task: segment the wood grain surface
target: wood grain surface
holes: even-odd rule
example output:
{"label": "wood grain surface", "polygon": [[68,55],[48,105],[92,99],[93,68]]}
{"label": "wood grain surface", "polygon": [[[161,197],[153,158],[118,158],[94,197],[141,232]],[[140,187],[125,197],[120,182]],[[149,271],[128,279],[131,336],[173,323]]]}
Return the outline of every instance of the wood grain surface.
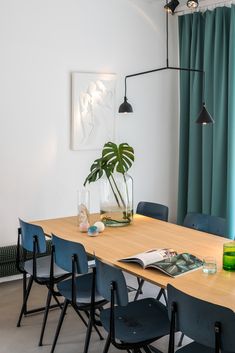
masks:
{"label": "wood grain surface", "polygon": [[[180,289],[196,297],[221,305],[228,307],[235,311],[235,272],[230,272],[222,270],[222,262],[223,244],[231,240],[225,238],[206,233],[139,215],[135,215],[133,223],[127,227],[106,228],[104,232],[95,237],[90,237],[85,233],[81,233],[79,230],[76,216],[53,219],[34,221],[33,223],[41,226],[47,235],[53,233],[62,238],[83,244],[87,253],[91,255],[95,254],[99,258],[105,262],[118,267],[132,274],[140,277],[152,283],[164,288],[170,283]],[[217,260],[217,273],[212,275],[203,273],[201,269],[183,275],[176,278],[172,278],[154,269],[142,269],[141,265],[130,263],[128,264],[117,261],[120,259],[129,256],[151,249],[164,248],[172,248],[179,253],[188,252],[202,259],[206,256],[214,256]],[[91,216],[91,224],[100,219],[98,213]]]}

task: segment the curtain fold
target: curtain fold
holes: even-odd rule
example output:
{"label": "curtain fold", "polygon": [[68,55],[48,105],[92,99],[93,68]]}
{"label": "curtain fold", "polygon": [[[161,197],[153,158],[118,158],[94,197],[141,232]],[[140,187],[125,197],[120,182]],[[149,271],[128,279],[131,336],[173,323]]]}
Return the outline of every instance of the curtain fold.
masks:
{"label": "curtain fold", "polygon": [[229,237],[234,239],[235,229],[235,186],[235,140],[235,72],[234,68],[235,52],[234,38],[235,32],[235,6],[229,7],[219,7],[213,11],[199,12],[179,17],[179,35],[180,67],[203,69],[205,73],[205,83],[204,87],[206,107],[216,121],[214,125],[201,126],[195,123],[202,104],[202,75],[198,73],[181,73],[180,78],[180,138],[179,181],[178,214],[178,223],[182,224],[184,218],[187,212],[199,212],[227,218],[229,226]]}

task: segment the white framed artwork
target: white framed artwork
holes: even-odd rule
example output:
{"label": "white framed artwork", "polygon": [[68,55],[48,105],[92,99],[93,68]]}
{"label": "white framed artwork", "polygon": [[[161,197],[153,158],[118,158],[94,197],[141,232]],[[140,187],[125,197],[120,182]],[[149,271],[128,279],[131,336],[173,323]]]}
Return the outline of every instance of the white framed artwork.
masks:
{"label": "white framed artwork", "polygon": [[71,140],[71,146],[72,150],[93,150],[102,149],[105,143],[114,139],[114,120],[115,98],[116,74],[89,73],[77,72],[72,72],[72,117]]}

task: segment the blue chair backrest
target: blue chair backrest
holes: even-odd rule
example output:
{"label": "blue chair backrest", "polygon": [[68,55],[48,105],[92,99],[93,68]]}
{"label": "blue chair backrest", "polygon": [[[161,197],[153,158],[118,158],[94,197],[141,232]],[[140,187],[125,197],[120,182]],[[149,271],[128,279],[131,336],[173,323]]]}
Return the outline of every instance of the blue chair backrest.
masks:
{"label": "blue chair backrest", "polygon": [[115,267],[106,264],[96,259],[96,285],[99,292],[106,300],[111,301],[111,282],[115,282],[116,288],[115,304],[125,306],[128,304],[128,295],[126,283],[124,276],[121,270]]}
{"label": "blue chair backrest", "polygon": [[168,221],[168,212],[169,210],[167,206],[161,204],[150,202],[143,202],[143,201],[138,203],[136,213],[139,214],[146,216],[164,221]]}
{"label": "blue chair backrest", "polygon": [[209,228],[208,232],[213,234],[226,237],[227,233],[228,235],[227,228],[227,223],[225,219],[220,217],[212,216],[210,216],[209,219]]}
{"label": "blue chair backrest", "polygon": [[53,243],[55,249],[54,256],[54,260],[57,265],[66,271],[71,272],[72,272],[72,259],[73,255],[76,255],[77,261],[76,260],[77,273],[82,274],[84,274],[88,272],[88,262],[87,257],[84,246],[83,245],[79,243],[66,240],[59,237],[53,234],[52,237],[52,245]]}
{"label": "blue chair backrest", "polygon": [[208,215],[200,213],[190,212],[185,217],[183,225],[187,227],[191,228],[210,233],[221,236],[226,236],[227,232],[227,223],[225,219],[220,217]]}
{"label": "blue chair backrest", "polygon": [[36,249],[37,253],[45,253],[46,251],[46,240],[45,235],[42,228],[39,226],[28,223],[20,219],[19,220],[21,232],[21,245],[24,249],[28,251],[33,252],[33,248],[34,238],[36,235],[38,242],[38,249]]}
{"label": "blue chair backrest", "polygon": [[223,351],[230,352],[235,352],[235,341],[234,337],[235,319],[235,313],[231,310],[227,308],[201,300],[186,294],[178,290],[171,285],[167,285],[168,301],[168,307],[169,319],[171,316],[171,308],[172,302],[176,303],[177,310],[176,315],[176,324],[177,330],[181,331],[196,342],[212,348],[215,346],[215,339],[214,326],[217,321],[221,324],[221,347]]}

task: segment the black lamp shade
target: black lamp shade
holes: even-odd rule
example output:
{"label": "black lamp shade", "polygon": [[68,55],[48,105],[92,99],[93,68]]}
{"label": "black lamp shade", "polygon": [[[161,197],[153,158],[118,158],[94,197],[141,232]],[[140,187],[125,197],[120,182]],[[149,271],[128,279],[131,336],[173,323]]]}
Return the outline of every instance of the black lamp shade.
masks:
{"label": "black lamp shade", "polygon": [[174,14],[174,12],[176,8],[179,4],[179,1],[177,0],[173,0],[171,1],[164,6],[164,9],[168,12],[172,14]]}
{"label": "black lamp shade", "polygon": [[188,0],[187,3],[187,7],[190,8],[197,8],[199,4],[198,5],[198,0]]}
{"label": "black lamp shade", "polygon": [[203,106],[201,111],[196,121],[197,124],[201,124],[204,125],[214,123],[214,119],[212,118],[210,114],[207,110],[204,103],[203,102]]}
{"label": "black lamp shade", "polygon": [[132,113],[133,111],[133,107],[132,109],[131,103],[130,105],[127,101],[127,99],[128,98],[124,97],[124,102],[120,105],[119,109],[119,113]]}

